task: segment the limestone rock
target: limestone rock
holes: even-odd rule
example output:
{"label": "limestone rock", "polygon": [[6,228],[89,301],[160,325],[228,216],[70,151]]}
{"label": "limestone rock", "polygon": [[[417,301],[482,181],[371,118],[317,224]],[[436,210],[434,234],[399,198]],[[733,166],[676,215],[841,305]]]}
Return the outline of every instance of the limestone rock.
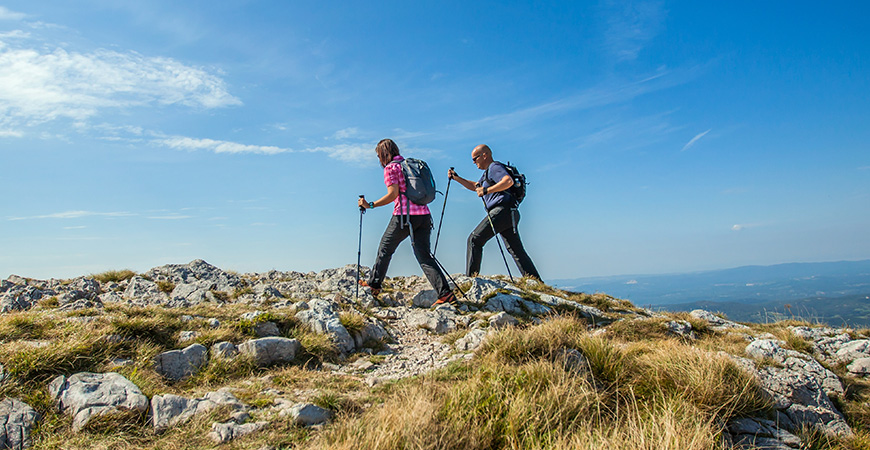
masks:
{"label": "limestone rock", "polygon": [[800,371],[816,379],[828,395],[842,395],[844,391],[843,385],[835,374],[823,366],[817,361],[811,357],[799,352],[782,348],[780,341],[760,339],[749,344],[746,349],[746,353],[757,359],[768,358],[780,364],[793,371]]}
{"label": "limestone rock", "polygon": [[208,360],[208,349],[204,346],[200,344],[193,344],[182,350],[174,350],[162,353],[156,356],[154,360],[154,367],[157,372],[169,379],[173,381],[178,381],[197,372],[200,368],[204,366]]}
{"label": "limestone rock", "polygon": [[509,314],[505,312],[501,312],[494,315],[489,319],[490,326],[495,329],[498,329],[510,326],[515,326],[519,324],[518,320]]}
{"label": "limestone rock", "polygon": [[168,299],[167,295],[160,290],[155,282],[147,280],[139,276],[135,276],[129,280],[128,286],[124,292],[123,297],[132,301],[136,304],[141,305],[161,304],[165,303]]}
{"label": "limestone rock", "polygon": [[865,376],[870,375],[870,357],[865,357],[856,359],[846,367],[852,375],[859,376]]}
{"label": "limestone rock", "polygon": [[669,332],[676,335],[684,338],[693,340],[698,338],[697,337],[690,323],[686,321],[670,321],[665,324]]}
{"label": "limestone rock", "polygon": [[[325,423],[330,419],[331,415],[330,411],[310,403],[298,403],[290,408],[286,413],[297,426],[308,426],[319,425]],[[284,415],[284,411],[282,411],[281,415]]]}
{"label": "limestone rock", "polygon": [[251,433],[258,431],[268,425],[268,422],[259,422],[240,424],[233,421],[223,423],[212,423],[212,430],[208,435],[209,438],[216,443],[222,444]]}
{"label": "limestone rock", "polygon": [[144,413],[148,408],[149,402],[138,387],[121,375],[113,372],[105,373],[96,373],[83,372],[72,375],[68,378],[62,375],[55,378],[49,385],[49,392],[52,400],[56,402],[60,411],[73,416],[73,430],[77,431],[84,427],[92,417],[119,411],[132,411]]}
{"label": "limestone rock", "polygon": [[700,310],[694,310],[689,314],[694,317],[708,322],[712,328],[720,331],[727,330],[745,330],[749,328],[745,325],[739,324],[720,317],[710,312],[698,309]]}
{"label": "limestone rock", "polygon": [[32,286],[23,286],[16,285],[7,289],[4,293],[0,294],[0,313],[4,313],[12,311],[21,311],[28,310],[47,294],[45,292]]}
{"label": "limestone rock", "polygon": [[222,389],[216,392],[211,392],[200,398],[191,399],[171,394],[153,396],[151,403],[152,420],[155,431],[161,432],[171,427],[184,422],[196,415],[206,412],[220,406],[228,406],[235,410],[243,410],[248,408],[227,389]]}
{"label": "limestone rock", "polygon": [[456,329],[455,316],[455,311],[451,308],[439,308],[435,310],[413,310],[408,313],[405,320],[410,326],[421,328],[437,334],[444,334]]}
{"label": "limestone rock", "polygon": [[548,307],[532,301],[524,299],[518,295],[499,293],[487,300],[483,309],[487,311],[497,312],[502,311],[514,315],[520,315],[524,316],[528,315],[537,316],[545,315],[550,313],[552,309]]}
{"label": "limestone rock", "polygon": [[438,295],[436,291],[431,289],[421,291],[414,296],[412,300],[412,306],[423,308],[429,308],[438,300]]}
{"label": "limestone rock", "polygon": [[614,320],[610,318],[603,312],[597,308],[569,300],[560,297],[547,294],[537,294],[543,304],[553,307],[567,307],[571,308],[594,326],[603,326],[612,323]]}
{"label": "limestone rock", "polygon": [[239,352],[238,348],[230,342],[223,341],[225,342],[221,342],[213,344],[210,350],[210,354],[212,359],[219,358],[223,358],[230,359],[236,356]]}
{"label": "limestone rock", "polygon": [[0,403],[0,435],[0,448],[6,448],[15,450],[19,450],[27,448],[31,446],[31,440],[30,435],[31,431],[40,419],[40,415],[31,407],[27,404],[15,398],[5,398]]}
{"label": "limestone rock", "polygon": [[297,340],[280,337],[268,337],[246,341],[239,346],[239,353],[250,356],[261,366],[268,366],[274,364],[292,362],[301,346]]}
{"label": "limestone rock", "polygon": [[472,285],[466,293],[466,298],[470,301],[476,303],[482,303],[488,295],[499,290],[504,290],[516,293],[521,293],[521,290],[510,284],[509,283],[497,280],[491,280],[479,277],[472,278]]}
{"label": "limestone rock", "polygon": [[345,327],[341,324],[336,303],[321,299],[316,299],[308,303],[309,309],[298,312],[295,317],[304,323],[308,324],[311,329],[317,333],[330,335],[342,353],[351,353],[355,347],[355,342]]}
{"label": "limestone rock", "polygon": [[459,351],[474,351],[483,343],[487,335],[486,331],[482,329],[472,329],[463,337],[457,340],[454,344],[454,348]]}
{"label": "limestone rock", "polygon": [[786,450],[803,448],[800,438],[786,431],[779,428],[775,422],[769,420],[756,418],[742,418],[733,420],[728,424],[728,428],[738,448],[744,448],[756,450]]}
{"label": "limestone rock", "polygon": [[837,350],[836,355],[838,360],[846,363],[850,363],[856,359],[870,357],[870,340],[864,339],[856,340],[846,343]]}
{"label": "limestone rock", "polygon": [[147,277],[156,281],[170,281],[176,285],[189,284],[196,285],[199,290],[213,290],[225,292],[230,292],[244,283],[238,275],[228,273],[202,260],[195,260],[185,265],[172,264],[154,268],[145,273]]}

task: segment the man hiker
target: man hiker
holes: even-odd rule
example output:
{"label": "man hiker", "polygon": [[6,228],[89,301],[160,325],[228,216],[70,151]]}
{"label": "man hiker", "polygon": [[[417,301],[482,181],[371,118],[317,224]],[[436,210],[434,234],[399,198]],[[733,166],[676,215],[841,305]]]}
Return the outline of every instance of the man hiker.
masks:
{"label": "man hiker", "polygon": [[383,169],[384,182],[388,192],[378,200],[369,203],[364,197],[358,198],[358,207],[368,209],[393,204],[392,217],[382,237],[375,262],[368,281],[360,281],[360,285],[370,287],[374,298],[378,297],[392,257],[399,244],[410,235],[412,239],[412,250],[424,274],[438,295],[438,299],[434,304],[456,303],[456,298],[452,291],[444,274],[440,269],[430,251],[430,241],[433,224],[429,208],[425,205],[419,205],[411,202],[405,194],[407,187],[401,164],[404,159],[400,154],[398,146],[391,139],[383,139],[377,145],[375,151]]}
{"label": "man hiker", "polygon": [[456,181],[469,190],[475,191],[479,197],[483,198],[489,217],[483,219],[471,233],[467,242],[466,275],[475,276],[480,270],[483,247],[497,232],[503,237],[506,246],[523,275],[541,280],[540,276],[532,261],[521,242],[517,227],[520,218],[517,201],[509,190],[515,183],[503,164],[493,160],[491,149],[486,145],[479,145],[472,150],[472,162],[484,172],[477,184],[461,177],[451,168],[448,172],[448,177]]}

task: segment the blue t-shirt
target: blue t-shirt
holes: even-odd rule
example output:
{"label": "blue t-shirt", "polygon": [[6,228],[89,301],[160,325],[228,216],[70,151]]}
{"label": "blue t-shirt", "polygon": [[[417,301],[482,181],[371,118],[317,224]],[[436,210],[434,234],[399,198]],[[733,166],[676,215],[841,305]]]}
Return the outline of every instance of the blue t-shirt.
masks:
{"label": "blue t-shirt", "polygon": [[[501,162],[493,161],[482,176],[479,182],[481,186],[488,188],[498,183],[506,176],[511,176]],[[483,198],[488,211],[497,206],[516,207],[516,201],[509,189],[500,192],[492,193],[486,193]]]}

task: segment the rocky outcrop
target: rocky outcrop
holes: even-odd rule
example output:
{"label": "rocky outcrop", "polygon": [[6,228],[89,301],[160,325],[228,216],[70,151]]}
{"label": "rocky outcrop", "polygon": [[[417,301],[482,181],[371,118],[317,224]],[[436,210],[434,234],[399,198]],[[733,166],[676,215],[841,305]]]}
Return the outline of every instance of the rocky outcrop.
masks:
{"label": "rocky outcrop", "polygon": [[0,403],[0,448],[18,450],[24,449],[30,447],[31,443],[30,433],[40,419],[40,415],[29,405],[15,398],[5,398]]}
{"label": "rocky outcrop", "polygon": [[351,353],[355,348],[355,343],[349,332],[341,323],[339,313],[339,308],[336,303],[321,299],[318,299],[308,302],[309,309],[297,313],[296,318],[306,324],[316,333],[330,335],[340,351],[344,353]]}
{"label": "rocky outcrop", "polygon": [[222,389],[216,392],[211,392],[200,398],[192,399],[172,394],[158,395],[153,397],[150,404],[153,425],[156,432],[162,432],[169,428],[184,422],[199,414],[207,412],[220,406],[227,406],[234,410],[245,410],[249,408],[239,400],[227,389]]}
{"label": "rocky outcrop", "polygon": [[238,348],[240,354],[250,357],[260,366],[268,366],[276,364],[293,362],[301,346],[297,340],[280,337],[267,337],[248,341],[241,344]]}
{"label": "rocky outcrop", "polygon": [[95,373],[83,372],[67,377],[60,375],[52,381],[48,388],[51,399],[56,402],[59,410],[64,413],[73,416],[73,430],[78,431],[88,423],[95,416],[127,411],[138,413],[143,413],[147,411],[149,404],[148,400],[138,387],[118,373]]}
{"label": "rocky outcrop", "polygon": [[154,367],[156,371],[167,378],[172,381],[177,381],[194,374],[208,362],[208,349],[204,346],[200,344],[193,344],[181,350],[174,350],[162,353],[156,356],[154,360]]}

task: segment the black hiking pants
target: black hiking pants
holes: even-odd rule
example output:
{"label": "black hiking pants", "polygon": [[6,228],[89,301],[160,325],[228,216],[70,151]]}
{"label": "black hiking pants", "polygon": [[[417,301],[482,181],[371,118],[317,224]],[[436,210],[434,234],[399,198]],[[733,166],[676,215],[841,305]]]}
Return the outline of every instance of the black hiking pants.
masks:
{"label": "black hiking pants", "polygon": [[540,280],[541,278],[536,268],[521,242],[517,227],[520,217],[519,211],[515,208],[497,206],[488,211],[489,219],[484,218],[469,236],[467,243],[467,256],[466,275],[471,276],[479,273],[481,265],[484,244],[494,237],[493,229],[502,236],[508,251],[524,276],[531,276]]}
{"label": "black hiking pants", "polygon": [[[430,251],[430,241],[433,224],[430,214],[426,215],[393,216],[386,229],[381,240],[376,258],[368,284],[373,288],[380,289],[392,257],[399,244],[409,236],[413,226],[413,236],[412,247],[416,258],[424,274],[440,298],[451,291],[445,275],[440,269]],[[406,221],[410,216],[410,226],[407,222],[402,226],[402,221]]]}

